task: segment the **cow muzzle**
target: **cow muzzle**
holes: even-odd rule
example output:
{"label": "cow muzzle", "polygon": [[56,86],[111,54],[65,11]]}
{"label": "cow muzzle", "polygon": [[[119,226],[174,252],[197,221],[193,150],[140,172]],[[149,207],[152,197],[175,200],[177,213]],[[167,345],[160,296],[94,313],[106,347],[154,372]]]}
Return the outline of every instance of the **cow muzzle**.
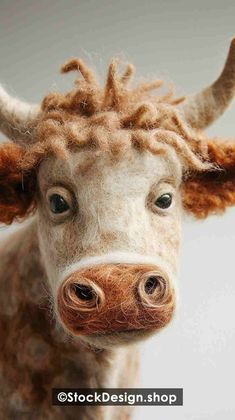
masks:
{"label": "cow muzzle", "polygon": [[127,264],[101,264],[96,266],[81,269],[73,273],[63,281],[58,292],[58,300],[57,304],[58,312],[63,323],[70,332],[78,336],[87,336],[97,334],[104,334],[139,331],[157,330],[163,328],[171,319],[174,311],[175,303],[175,293],[171,281],[165,273],[153,265]]}

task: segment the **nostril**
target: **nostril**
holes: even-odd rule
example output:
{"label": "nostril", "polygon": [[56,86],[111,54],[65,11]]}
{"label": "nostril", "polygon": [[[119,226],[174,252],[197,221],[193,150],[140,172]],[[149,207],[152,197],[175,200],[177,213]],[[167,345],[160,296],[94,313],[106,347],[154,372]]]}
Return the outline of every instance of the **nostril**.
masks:
{"label": "nostril", "polygon": [[100,311],[104,304],[105,300],[105,296],[103,290],[95,283],[89,279],[84,278],[78,279],[72,276],[64,281],[58,294],[58,305],[60,305],[60,309],[68,314],[74,313],[75,318],[77,319],[79,312],[84,312],[82,313],[89,312]]}
{"label": "nostril", "polygon": [[138,294],[142,304],[149,306],[154,307],[165,304],[168,298],[171,291],[170,283],[167,276],[162,276],[161,273],[155,272],[150,272],[145,274],[140,281],[138,285]]}
{"label": "nostril", "polygon": [[74,285],[75,291],[75,293],[77,297],[81,300],[86,301],[90,301],[94,299],[95,295],[95,294],[91,287],[84,285],[80,284],[76,284]]}
{"label": "nostril", "polygon": [[144,289],[145,293],[149,295],[153,294],[156,289],[163,280],[161,276],[150,276],[146,281],[144,287]]}

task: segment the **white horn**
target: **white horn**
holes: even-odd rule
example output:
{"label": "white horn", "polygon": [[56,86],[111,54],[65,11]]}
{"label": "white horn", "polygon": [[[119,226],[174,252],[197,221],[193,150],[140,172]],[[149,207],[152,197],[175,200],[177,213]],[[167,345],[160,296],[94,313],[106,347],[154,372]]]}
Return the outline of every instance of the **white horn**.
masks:
{"label": "white horn", "polygon": [[9,95],[0,84],[0,130],[11,140],[20,143],[25,143],[31,141],[31,135],[35,122],[38,117],[40,113],[40,105],[31,104],[27,103]]}
{"label": "white horn", "polygon": [[190,96],[178,106],[190,126],[197,129],[202,129],[207,127],[223,114],[235,96],[235,37],[231,43],[224,69],[218,79],[210,86],[198,93],[190,97]]}

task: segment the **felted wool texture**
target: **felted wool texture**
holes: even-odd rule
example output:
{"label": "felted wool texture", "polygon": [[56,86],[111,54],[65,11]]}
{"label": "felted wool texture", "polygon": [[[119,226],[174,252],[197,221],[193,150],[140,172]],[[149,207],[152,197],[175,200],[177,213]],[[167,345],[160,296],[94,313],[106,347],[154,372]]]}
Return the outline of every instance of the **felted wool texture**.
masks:
{"label": "felted wool texture", "polygon": [[[23,227],[15,236],[9,237],[9,242],[0,246],[1,264],[0,270],[1,282],[0,328],[2,338],[0,355],[2,394],[1,409],[5,418],[61,418],[60,408],[51,407],[51,387],[65,385],[86,387],[134,386],[136,377],[136,353],[132,343],[148,337],[150,330],[145,322],[150,314],[150,306],[146,307],[142,318],[144,295],[138,294],[138,325],[132,323],[136,301],[133,297],[127,308],[131,308],[131,316],[126,318],[121,310],[116,312],[111,320],[116,331],[108,329],[105,305],[101,319],[102,327],[96,334],[98,319],[89,319],[90,332],[77,340],[74,334],[64,330],[55,310],[58,287],[63,287],[59,281],[61,273],[84,258],[91,258],[117,251],[127,254],[131,252],[147,257],[157,255],[160,270],[167,264],[173,273],[177,273],[182,208],[198,217],[205,217],[209,214],[224,211],[225,207],[234,203],[234,144],[210,139],[201,131],[222,114],[233,98],[235,82],[234,59],[235,42],[233,40],[224,70],[213,86],[189,98],[175,98],[172,91],[157,95],[154,91],[162,86],[161,80],[131,86],[133,68],[130,64],[123,74],[119,74],[117,60],[111,62],[104,87],[100,86],[94,73],[80,60],[71,60],[62,68],[62,72],[78,71],[81,76],[72,91],[64,95],[57,92],[47,95],[40,106],[27,104],[7,94],[4,89],[0,88],[0,128],[14,143],[3,143],[0,148],[0,221],[9,224],[35,213],[29,228]],[[115,297],[107,291],[107,268],[115,273],[113,280],[117,278],[115,266],[87,269],[82,273],[95,280],[101,292],[115,303]],[[55,188],[70,202],[71,210],[61,218],[51,214],[48,201]],[[169,293],[159,314],[163,326],[171,319],[174,303],[174,293]],[[85,407],[78,410],[80,418],[108,418],[102,407]],[[156,197],[170,191],[173,196],[173,204],[167,212],[162,212],[154,205]],[[133,291],[137,280],[130,265],[123,262],[123,270]],[[113,286],[119,301],[123,292],[120,281]],[[75,412],[63,407],[63,418],[74,416]],[[123,321],[124,331],[117,329],[116,319]],[[83,348],[82,341],[102,350]],[[117,418],[125,416],[124,412],[117,412]],[[127,331],[131,323],[134,331]],[[64,300],[59,306],[65,309]]]}

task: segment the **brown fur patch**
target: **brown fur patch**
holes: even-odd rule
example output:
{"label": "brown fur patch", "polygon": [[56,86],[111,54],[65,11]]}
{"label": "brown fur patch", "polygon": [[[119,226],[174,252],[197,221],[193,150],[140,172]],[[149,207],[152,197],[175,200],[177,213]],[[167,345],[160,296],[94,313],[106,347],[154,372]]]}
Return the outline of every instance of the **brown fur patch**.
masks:
{"label": "brown fur patch", "polygon": [[26,172],[22,170],[21,164],[24,158],[24,152],[18,145],[7,143],[0,146],[0,222],[7,224],[13,223],[11,222],[16,219],[22,219],[29,215],[34,210],[35,204],[35,197],[36,183],[34,171]]}
{"label": "brown fur patch", "polygon": [[227,207],[235,204],[235,144],[230,142],[226,143],[221,141],[210,141],[208,144],[208,150],[210,161],[217,165],[220,170],[201,172],[193,172],[184,182],[182,186],[183,202],[185,210],[191,213],[198,218],[204,218],[211,214],[220,214],[224,212]]}

